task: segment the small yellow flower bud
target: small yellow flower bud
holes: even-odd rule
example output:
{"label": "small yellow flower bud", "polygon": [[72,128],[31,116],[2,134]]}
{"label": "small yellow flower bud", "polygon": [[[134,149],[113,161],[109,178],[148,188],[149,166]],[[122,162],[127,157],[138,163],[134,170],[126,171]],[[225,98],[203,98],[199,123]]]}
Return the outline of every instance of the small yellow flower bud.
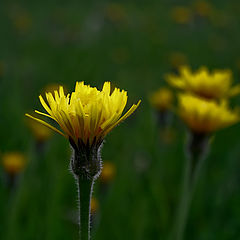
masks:
{"label": "small yellow flower bud", "polygon": [[30,15],[26,10],[22,9],[18,8],[20,9],[15,9],[14,13],[13,11],[11,18],[12,16],[13,23],[16,29],[19,33],[26,33],[31,29],[32,25],[32,19]]}
{"label": "small yellow flower bud", "polygon": [[185,24],[189,23],[192,19],[193,18],[191,10],[189,8],[181,6],[179,6],[174,8],[173,8],[171,12],[171,16],[174,21],[179,24]]}
{"label": "small yellow flower bud", "polygon": [[115,23],[123,22],[126,18],[126,12],[124,6],[123,6],[120,4],[114,3],[112,3],[108,5],[105,9],[105,17],[109,20]]}
{"label": "small yellow flower bud", "polygon": [[8,152],[10,153],[5,153],[2,157],[2,164],[4,169],[8,174],[13,175],[20,173],[24,168],[26,164],[26,160],[24,155],[22,153],[18,152]]}
{"label": "small yellow flower bud", "polygon": [[202,0],[198,0],[200,1],[196,1],[194,5],[194,8],[197,14],[202,17],[209,17],[212,13],[212,7],[210,3],[206,1]]}
{"label": "small yellow flower bud", "polygon": [[100,181],[103,183],[107,183],[113,180],[116,174],[116,169],[114,164],[110,162],[105,162],[103,166],[102,171],[100,177]]}
{"label": "small yellow flower bud", "polygon": [[167,110],[171,108],[174,98],[173,99],[173,94],[170,89],[164,87],[159,89],[150,96],[150,102],[154,108],[156,108],[158,110]]}
{"label": "small yellow flower bud", "polygon": [[178,67],[180,67],[187,64],[187,58],[183,53],[179,52],[175,52],[171,53],[168,57],[168,60],[172,68],[176,69],[176,70],[180,68]]}
{"label": "small yellow flower bud", "polygon": [[99,207],[99,203],[97,199],[93,197],[91,200],[91,207],[90,205],[91,210],[91,214],[94,214],[98,211]]}

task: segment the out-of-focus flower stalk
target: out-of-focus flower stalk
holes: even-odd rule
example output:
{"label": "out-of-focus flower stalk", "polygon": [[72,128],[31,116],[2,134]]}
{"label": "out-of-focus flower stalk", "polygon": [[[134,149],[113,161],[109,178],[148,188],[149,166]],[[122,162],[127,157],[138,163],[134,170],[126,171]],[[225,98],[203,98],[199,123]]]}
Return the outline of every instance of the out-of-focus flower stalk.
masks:
{"label": "out-of-focus flower stalk", "polygon": [[186,226],[187,218],[193,194],[200,175],[201,174],[202,164],[207,155],[209,147],[209,136],[204,134],[197,134],[193,132],[190,132],[187,140],[186,157],[184,169],[184,173],[182,187],[179,204],[177,211],[175,226],[173,233],[173,238],[171,239],[178,240],[183,240],[184,231]]}

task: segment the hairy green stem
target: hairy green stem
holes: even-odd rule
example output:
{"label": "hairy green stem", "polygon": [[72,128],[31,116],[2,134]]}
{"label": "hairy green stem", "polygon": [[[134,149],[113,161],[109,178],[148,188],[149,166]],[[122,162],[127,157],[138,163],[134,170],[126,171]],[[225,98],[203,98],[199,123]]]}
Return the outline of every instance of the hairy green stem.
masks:
{"label": "hairy green stem", "polygon": [[78,181],[79,199],[79,208],[80,234],[80,240],[90,240],[90,207],[91,201],[92,191],[94,180],[89,179],[85,178],[78,177]]}

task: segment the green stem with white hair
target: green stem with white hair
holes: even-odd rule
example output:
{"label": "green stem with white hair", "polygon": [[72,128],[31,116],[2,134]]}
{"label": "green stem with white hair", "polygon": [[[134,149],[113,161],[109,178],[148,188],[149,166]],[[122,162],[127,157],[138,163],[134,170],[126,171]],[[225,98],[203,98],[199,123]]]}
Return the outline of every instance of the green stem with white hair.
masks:
{"label": "green stem with white hair", "polygon": [[79,232],[80,236],[80,240],[90,240],[90,226],[91,204],[92,190],[94,182],[93,180],[88,179],[79,177],[77,181],[79,194],[79,220],[80,228]]}

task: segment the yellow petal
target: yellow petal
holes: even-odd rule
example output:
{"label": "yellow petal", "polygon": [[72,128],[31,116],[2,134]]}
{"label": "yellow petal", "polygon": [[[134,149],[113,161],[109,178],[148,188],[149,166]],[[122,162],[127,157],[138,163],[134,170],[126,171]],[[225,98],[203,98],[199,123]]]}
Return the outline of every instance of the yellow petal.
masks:
{"label": "yellow petal", "polygon": [[111,85],[110,87],[110,82],[105,82],[103,86],[102,91],[103,92],[108,95],[110,95]]}
{"label": "yellow petal", "polygon": [[65,97],[63,86],[60,86],[59,89],[60,98],[63,97]]}
{"label": "yellow petal", "polygon": [[39,98],[42,105],[47,112],[51,115],[52,111],[51,110],[46,103],[41,95],[40,94]]}
{"label": "yellow petal", "polygon": [[34,120],[42,124],[58,133],[63,136],[66,137],[64,133],[61,132],[61,131],[47,123],[42,120],[39,119],[32,116],[28,114],[25,114],[25,116],[26,116],[33,119]]}
{"label": "yellow petal", "polygon": [[56,119],[50,115],[49,115],[45,113],[43,113],[37,110],[34,111],[39,114],[50,118],[56,121]]}
{"label": "yellow petal", "polygon": [[105,135],[110,132],[113,128],[119,124],[132,114],[138,107],[141,102],[141,100],[138,100],[140,101],[136,104],[133,104],[131,108],[117,121],[109,128],[106,130],[104,135]]}

